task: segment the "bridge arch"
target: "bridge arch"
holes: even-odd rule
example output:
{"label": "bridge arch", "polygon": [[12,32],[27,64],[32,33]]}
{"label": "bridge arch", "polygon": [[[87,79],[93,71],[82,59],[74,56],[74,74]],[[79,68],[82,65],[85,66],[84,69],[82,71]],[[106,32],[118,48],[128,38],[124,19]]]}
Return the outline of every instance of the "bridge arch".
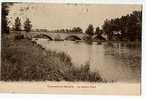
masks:
{"label": "bridge arch", "polygon": [[53,40],[53,38],[45,34],[37,34],[39,35],[35,35],[34,38],[42,38],[46,39]]}
{"label": "bridge arch", "polygon": [[73,41],[77,40],[81,40],[81,38],[75,35],[69,35],[71,36],[67,36],[65,39],[65,40],[69,40]]}

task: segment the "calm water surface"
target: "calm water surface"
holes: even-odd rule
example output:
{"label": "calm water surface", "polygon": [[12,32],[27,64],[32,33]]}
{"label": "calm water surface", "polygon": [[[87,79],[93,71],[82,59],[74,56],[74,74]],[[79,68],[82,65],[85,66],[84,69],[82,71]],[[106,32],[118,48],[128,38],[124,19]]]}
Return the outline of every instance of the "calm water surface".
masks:
{"label": "calm water surface", "polygon": [[75,65],[75,66],[79,67],[82,65],[89,63],[90,65],[90,70],[96,72],[98,72],[101,76],[101,77],[107,81],[127,82],[139,82],[140,80],[140,66],[141,50],[139,44],[134,44],[116,43],[109,43],[105,42],[101,44],[100,45],[94,42],[92,44],[88,44],[84,42],[66,41],[49,41],[45,39],[38,39],[37,42],[45,48],[49,50],[60,52],[64,52],[70,56],[72,60],[72,61]]}

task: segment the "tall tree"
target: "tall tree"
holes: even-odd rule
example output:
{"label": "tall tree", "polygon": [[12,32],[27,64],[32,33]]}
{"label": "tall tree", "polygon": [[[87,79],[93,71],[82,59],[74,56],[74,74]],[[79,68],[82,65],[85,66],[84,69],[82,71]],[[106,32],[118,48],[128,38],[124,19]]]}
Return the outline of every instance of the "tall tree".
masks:
{"label": "tall tree", "polygon": [[111,24],[110,20],[106,19],[104,22],[103,27],[102,25],[103,30],[107,35],[108,40],[111,40],[112,38],[113,33],[112,32]]}
{"label": "tall tree", "polygon": [[80,27],[76,27],[76,31],[82,33],[83,31]]}
{"label": "tall tree", "polygon": [[2,34],[5,33],[9,33],[8,19],[7,17],[9,12],[9,7],[14,3],[8,3],[4,2],[3,1],[2,6],[1,13],[2,11],[1,18],[1,23],[2,21],[1,30]]}
{"label": "tall tree", "polygon": [[15,20],[14,30],[15,29],[17,31],[21,31],[21,20],[18,16]]}
{"label": "tall tree", "polygon": [[142,34],[141,36],[142,28],[142,11],[133,11],[133,15],[137,18],[136,28],[137,26],[136,35],[139,41],[140,39],[141,41]]}
{"label": "tall tree", "polygon": [[95,35],[99,35],[100,33],[100,29],[101,28],[97,27],[96,26]]}
{"label": "tall tree", "polygon": [[137,34],[136,30],[137,32],[137,25],[136,25],[138,21],[136,17],[134,15],[130,14],[128,17],[127,23],[126,28],[127,26],[127,33],[128,39],[133,41],[134,40],[136,39]]}
{"label": "tall tree", "polygon": [[89,24],[89,25],[85,32],[87,34],[90,36],[93,36],[94,32],[94,28],[92,24]]}
{"label": "tall tree", "polygon": [[24,23],[24,29],[26,32],[30,32],[32,27],[31,21],[30,21],[28,17]]}

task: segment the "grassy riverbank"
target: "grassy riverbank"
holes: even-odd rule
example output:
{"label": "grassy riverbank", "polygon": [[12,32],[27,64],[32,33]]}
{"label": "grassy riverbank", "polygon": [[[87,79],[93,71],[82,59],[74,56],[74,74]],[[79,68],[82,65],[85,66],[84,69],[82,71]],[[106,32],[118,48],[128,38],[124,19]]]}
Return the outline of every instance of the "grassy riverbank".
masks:
{"label": "grassy riverbank", "polygon": [[18,39],[20,40],[15,39],[11,39],[6,36],[3,36],[2,39],[2,48],[1,53],[2,51],[1,68],[1,80],[10,81],[8,80],[15,81],[33,81],[31,80],[40,81],[48,80],[51,81],[94,81],[94,82],[98,81],[102,81],[102,80],[99,74],[94,72],[90,72],[90,69],[88,63],[87,65],[80,68],[76,68],[71,62],[71,58],[64,53],[58,53],[50,51],[47,51],[43,48],[30,40],[26,39]]}

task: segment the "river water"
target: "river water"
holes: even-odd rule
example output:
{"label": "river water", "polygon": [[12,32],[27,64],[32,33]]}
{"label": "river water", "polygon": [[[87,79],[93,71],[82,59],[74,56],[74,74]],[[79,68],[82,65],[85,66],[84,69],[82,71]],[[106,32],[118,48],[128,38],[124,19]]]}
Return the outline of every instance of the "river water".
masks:
{"label": "river water", "polygon": [[94,72],[98,72],[104,80],[108,81],[125,82],[138,82],[140,81],[140,77],[141,65],[140,66],[141,60],[141,50],[139,44],[131,43],[132,44],[128,43],[115,42],[110,43],[105,42],[101,44],[97,44],[96,42],[91,43],[93,44],[88,44],[84,42],[66,41],[49,41],[46,39],[38,39],[37,42],[38,43],[44,47],[45,49],[54,51],[59,52],[64,52],[70,56],[73,64],[78,67],[85,64],[90,64],[90,70]]}

